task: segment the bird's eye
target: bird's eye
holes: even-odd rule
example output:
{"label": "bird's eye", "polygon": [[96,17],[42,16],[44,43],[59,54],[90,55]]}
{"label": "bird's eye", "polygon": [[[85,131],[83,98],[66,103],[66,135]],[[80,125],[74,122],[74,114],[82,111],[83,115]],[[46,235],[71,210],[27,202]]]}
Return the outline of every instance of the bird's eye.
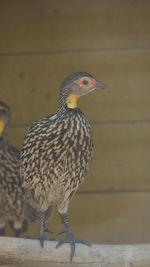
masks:
{"label": "bird's eye", "polygon": [[88,83],[88,80],[83,80],[83,84],[86,85],[88,85],[89,81]]}

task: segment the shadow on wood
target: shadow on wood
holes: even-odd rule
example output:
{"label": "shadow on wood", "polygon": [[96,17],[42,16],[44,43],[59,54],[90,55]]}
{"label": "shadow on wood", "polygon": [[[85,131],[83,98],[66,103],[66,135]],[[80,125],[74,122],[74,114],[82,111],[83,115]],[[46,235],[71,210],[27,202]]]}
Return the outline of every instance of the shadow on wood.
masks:
{"label": "shadow on wood", "polygon": [[6,267],[23,266],[27,267],[31,266],[54,267],[59,266],[63,267],[71,265],[72,267],[76,266],[78,267],[82,266],[86,267],[90,266],[91,267],[128,267],[146,267],[150,266],[150,244],[124,245],[99,245],[93,244],[91,248],[83,245],[77,245],[75,255],[72,263],[69,262],[70,248],[68,244],[64,245],[60,248],[56,249],[56,241],[45,241],[45,245],[44,248],[41,248],[39,243],[37,240],[33,240],[18,238],[0,237],[0,265]]}

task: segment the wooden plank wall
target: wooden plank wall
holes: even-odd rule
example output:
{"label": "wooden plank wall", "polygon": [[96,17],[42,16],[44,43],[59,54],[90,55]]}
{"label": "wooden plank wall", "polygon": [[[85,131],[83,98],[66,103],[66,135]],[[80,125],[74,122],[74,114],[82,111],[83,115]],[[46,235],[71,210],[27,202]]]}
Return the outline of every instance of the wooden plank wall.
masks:
{"label": "wooden plank wall", "polygon": [[[90,72],[105,83],[107,88],[106,92],[95,92],[80,99],[79,105],[88,117],[92,125],[95,145],[95,154],[92,166],[87,180],[80,188],[79,192],[73,200],[69,210],[70,221],[73,229],[77,236],[88,239],[93,242],[105,243],[150,242],[150,183],[150,52],[150,1],[146,0],[107,0],[76,0],[52,0],[20,0],[1,0],[0,5],[0,98],[10,105],[12,113],[12,126],[10,130],[10,139],[19,149],[22,144],[24,135],[30,122],[38,118],[56,111],[58,104],[58,88],[65,76],[74,71],[83,70]],[[59,218],[55,212],[50,226],[57,232],[60,227]],[[30,225],[29,234],[34,236],[38,235],[39,226]]]}

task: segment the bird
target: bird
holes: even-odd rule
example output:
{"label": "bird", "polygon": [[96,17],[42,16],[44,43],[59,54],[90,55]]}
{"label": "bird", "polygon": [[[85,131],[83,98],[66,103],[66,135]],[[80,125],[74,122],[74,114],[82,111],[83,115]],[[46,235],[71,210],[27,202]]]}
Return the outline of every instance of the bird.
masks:
{"label": "bird", "polygon": [[72,261],[75,251],[75,247],[76,243],[80,243],[88,245],[89,243],[85,241],[76,239],[71,229],[67,215],[69,205],[79,186],[84,180],[88,172],[93,156],[93,147],[92,130],[90,124],[82,111],[77,107],[77,102],[80,97],[93,91],[97,88],[104,89],[104,84],[100,81],[96,80],[90,73],[83,71],[79,71],[67,76],[60,86],[59,97],[59,104],[57,112],[33,122],[29,127],[26,134],[21,151],[21,168],[22,184],[25,190],[24,214],[28,222],[36,222],[40,219],[40,232],[39,239],[42,248],[44,245],[45,233],[47,229],[45,222],[51,216],[53,208],[56,204],[64,228],[61,233],[65,232],[66,235],[64,240],[59,241],[56,247],[58,247],[65,243],[69,243],[71,247],[70,261]]}
{"label": "bird", "polygon": [[23,216],[23,201],[24,203],[23,194],[23,189],[21,184],[20,167],[20,153],[18,149],[11,144],[8,138],[8,132],[10,125],[11,118],[10,109],[7,104],[0,100],[0,235],[5,235],[5,227],[7,220],[16,237],[19,237],[19,235],[27,230],[27,223]]}

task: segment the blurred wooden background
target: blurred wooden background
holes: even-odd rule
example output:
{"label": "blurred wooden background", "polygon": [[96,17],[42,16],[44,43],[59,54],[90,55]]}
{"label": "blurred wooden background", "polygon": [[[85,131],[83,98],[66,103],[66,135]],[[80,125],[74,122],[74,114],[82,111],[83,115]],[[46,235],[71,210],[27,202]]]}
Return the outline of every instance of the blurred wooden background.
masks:
{"label": "blurred wooden background", "polygon": [[[107,90],[102,92],[97,91],[80,99],[79,105],[91,122],[93,130],[95,149],[95,154],[88,178],[81,187],[70,206],[69,215],[72,228],[77,237],[100,243],[137,243],[150,242],[150,0],[84,0],[80,1],[68,0],[29,0],[1,0],[0,5],[0,99],[10,105],[12,114],[12,126],[10,130],[10,141],[20,149],[28,125],[34,120],[57,111],[59,85],[68,74],[80,70],[84,70],[90,72],[106,84]],[[56,211],[49,225],[57,232],[61,226]],[[38,236],[39,225],[30,225],[29,232],[32,236]],[[12,234],[8,228],[7,235]]]}

